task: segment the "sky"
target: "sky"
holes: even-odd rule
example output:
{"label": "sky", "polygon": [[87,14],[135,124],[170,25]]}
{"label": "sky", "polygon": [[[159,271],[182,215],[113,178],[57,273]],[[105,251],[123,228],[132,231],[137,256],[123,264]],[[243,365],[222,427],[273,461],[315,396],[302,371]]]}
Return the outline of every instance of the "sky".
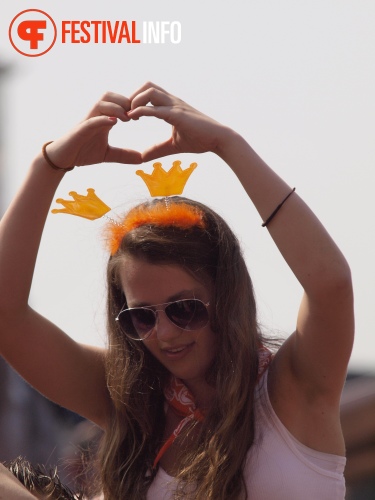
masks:
{"label": "sky", "polygon": [[[81,120],[106,90],[128,95],[147,81],[152,81],[243,135],[264,160],[289,183],[317,214],[343,252],[351,266],[356,298],[356,338],[350,367],[354,370],[375,371],[375,266],[374,262],[375,226],[374,186],[375,179],[375,4],[370,0],[323,0],[305,1],[253,0],[221,4],[212,0],[186,2],[145,0],[131,3],[115,0],[105,2],[41,0],[29,4],[22,0],[3,4],[0,22],[0,64],[8,64],[9,70],[2,84],[2,164],[1,207],[6,207],[19,187],[31,161],[44,143],[60,136]],[[37,263],[31,298],[31,304],[79,342],[105,346],[105,267],[108,256],[103,237],[103,221],[91,221],[71,216],[49,214]],[[163,158],[163,166],[169,169],[174,159],[180,159],[184,168],[194,161],[199,164],[183,194],[211,206],[227,220],[240,239],[256,292],[261,325],[271,333],[286,336],[294,330],[302,289],[277,250],[251,202],[231,170],[214,154]],[[134,171],[140,167],[108,164],[76,169],[65,176],[55,196],[64,198],[72,190],[84,194],[90,186],[117,214],[148,197],[148,190]],[[136,22],[138,40],[143,36],[143,24],[172,23],[181,30],[179,44],[167,37],[164,43],[72,43],[68,35],[64,44],[61,38],[62,21],[102,20]],[[40,57],[28,57],[15,50],[9,41],[8,30],[13,19],[25,9],[39,9],[49,14],[55,22],[58,33],[55,45]],[[111,144],[142,150],[154,143],[169,137],[171,127],[153,118],[146,118],[135,123],[117,124],[110,136]],[[153,169],[150,162],[142,167],[149,173]]]}

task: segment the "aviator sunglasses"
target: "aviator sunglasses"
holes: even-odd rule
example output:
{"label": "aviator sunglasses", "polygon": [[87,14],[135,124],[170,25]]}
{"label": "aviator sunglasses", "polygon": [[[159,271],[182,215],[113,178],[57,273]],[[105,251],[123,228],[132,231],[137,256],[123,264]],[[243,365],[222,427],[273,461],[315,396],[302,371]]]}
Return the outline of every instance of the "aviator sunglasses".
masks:
{"label": "aviator sunglasses", "polygon": [[198,299],[185,299],[154,305],[121,309],[116,319],[119,323],[124,333],[129,337],[136,340],[145,340],[150,336],[157,321],[157,315],[161,310],[165,313],[167,317],[174,325],[183,330],[191,331],[198,330],[206,326],[209,321],[209,315],[208,310],[209,302],[205,303]]}

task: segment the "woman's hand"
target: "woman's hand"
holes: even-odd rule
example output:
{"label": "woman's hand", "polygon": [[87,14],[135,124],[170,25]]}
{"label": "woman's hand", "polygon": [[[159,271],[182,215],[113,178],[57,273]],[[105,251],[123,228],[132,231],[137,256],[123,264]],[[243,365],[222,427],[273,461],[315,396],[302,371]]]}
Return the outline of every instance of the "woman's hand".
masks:
{"label": "woman's hand", "polygon": [[[212,152],[219,153],[221,143],[228,134],[229,129],[196,110],[181,100],[167,92],[163,89],[151,83],[147,83],[130,96],[131,109],[128,113],[129,118],[136,120],[144,116],[152,116],[163,120],[172,125],[172,135],[167,141],[153,146],[146,150],[142,155],[143,162],[172,154],[189,152],[194,153]],[[147,106],[150,102],[151,106]]]}
{"label": "woman's hand", "polygon": [[76,166],[90,165],[105,162],[113,162],[131,164],[138,164],[142,163],[142,155],[138,151],[109,146],[108,141],[109,133],[113,126],[117,123],[118,119],[122,121],[129,121],[127,113],[130,109],[130,100],[122,95],[111,93],[106,93],[95,105],[84,120],[64,136],[48,145],[47,149],[47,153],[52,162],[58,167],[66,169]]}

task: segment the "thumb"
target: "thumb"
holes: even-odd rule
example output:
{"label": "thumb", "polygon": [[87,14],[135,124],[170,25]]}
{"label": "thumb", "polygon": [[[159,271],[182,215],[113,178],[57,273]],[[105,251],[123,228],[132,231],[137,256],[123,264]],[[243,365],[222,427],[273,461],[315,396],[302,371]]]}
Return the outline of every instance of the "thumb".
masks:
{"label": "thumb", "polygon": [[179,152],[173,143],[172,137],[165,142],[154,145],[146,150],[142,154],[142,158],[143,162],[150,161],[162,157],[178,153]]}
{"label": "thumb", "polygon": [[128,164],[141,164],[143,160],[142,161],[142,156],[140,152],[134,150],[108,146],[106,156],[104,162],[110,162]]}
{"label": "thumb", "polygon": [[107,128],[112,128],[117,122],[118,121],[116,117],[111,117],[102,115],[100,116],[96,116],[88,119],[81,124],[84,128],[89,129],[104,127]]}

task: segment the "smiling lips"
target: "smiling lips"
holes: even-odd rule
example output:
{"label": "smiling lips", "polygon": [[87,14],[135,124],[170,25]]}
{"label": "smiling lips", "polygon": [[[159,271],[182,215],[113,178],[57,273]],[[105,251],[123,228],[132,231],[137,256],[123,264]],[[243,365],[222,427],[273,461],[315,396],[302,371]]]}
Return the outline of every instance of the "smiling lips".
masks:
{"label": "smiling lips", "polygon": [[170,348],[169,349],[165,348],[161,349],[164,354],[169,358],[174,359],[179,359],[183,357],[189,352],[190,352],[195,342],[192,342],[192,343],[184,345],[178,347]]}

